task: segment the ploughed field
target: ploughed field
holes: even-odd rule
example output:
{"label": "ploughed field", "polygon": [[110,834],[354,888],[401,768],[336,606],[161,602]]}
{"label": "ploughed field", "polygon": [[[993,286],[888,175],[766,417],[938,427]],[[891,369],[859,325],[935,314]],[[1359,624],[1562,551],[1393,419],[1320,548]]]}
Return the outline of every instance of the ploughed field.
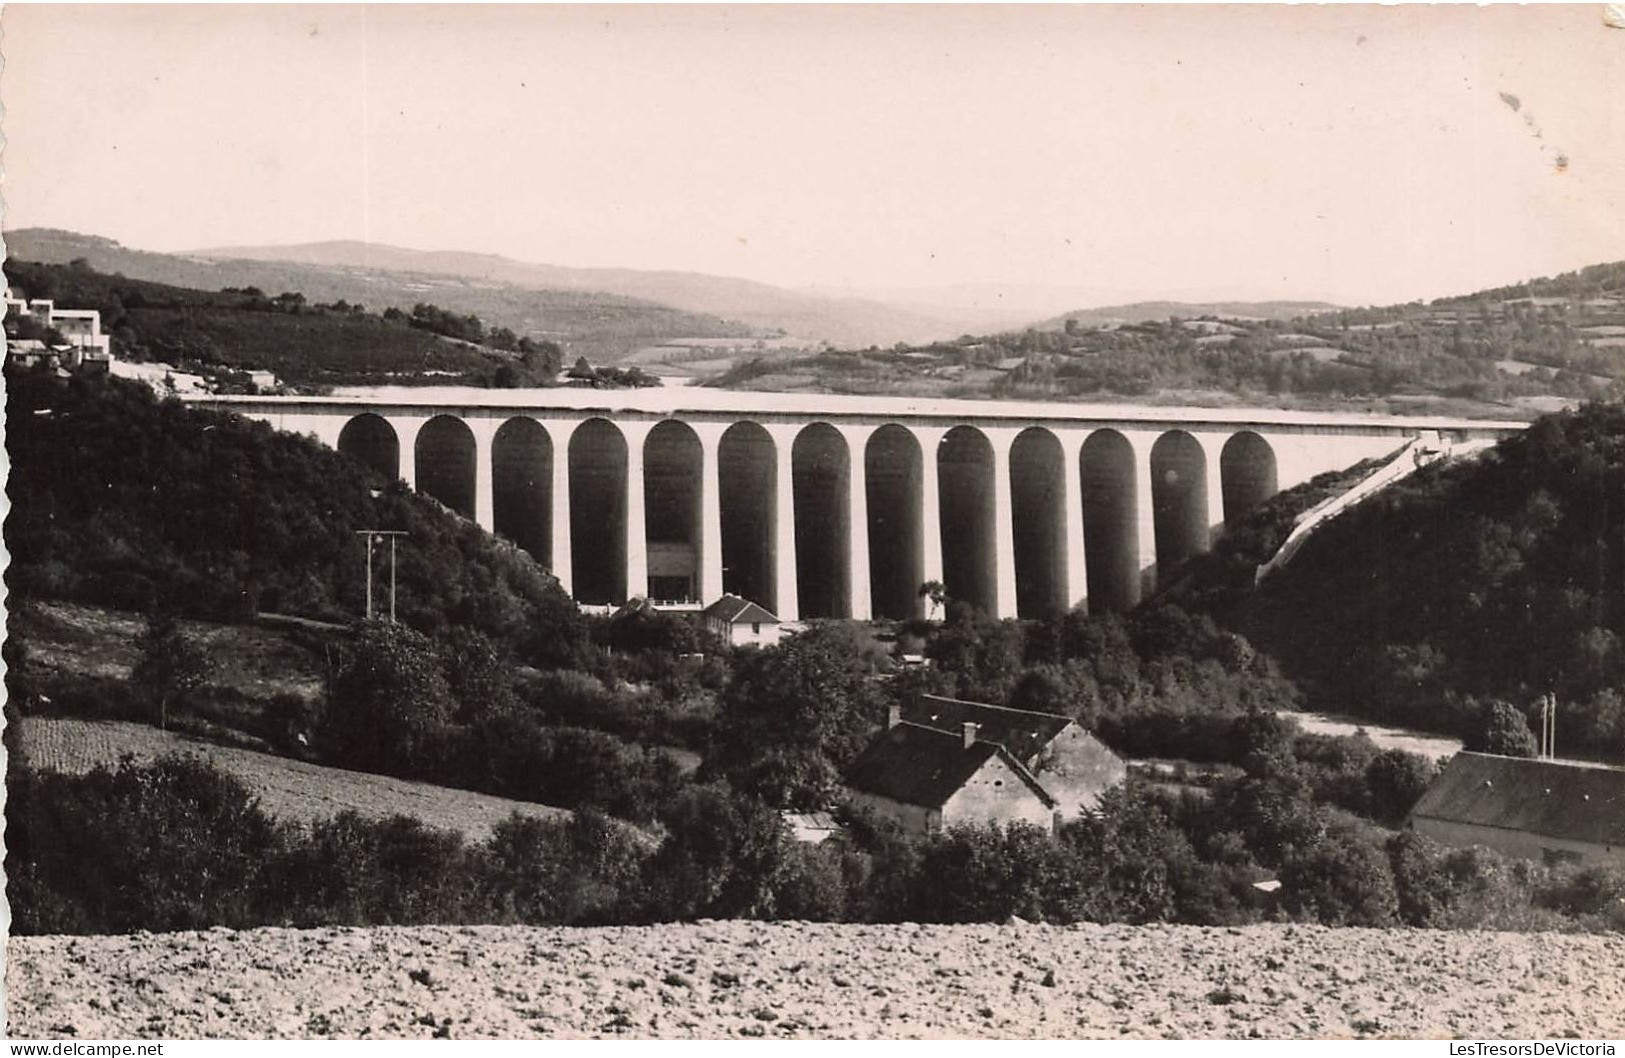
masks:
{"label": "ploughed field", "polygon": [[612,928],[450,927],[229,931],[120,937],[14,937],[8,942],[8,1034],[21,1038],[272,1037],[413,1038],[628,1037],[632,1038],[1161,1037],[1625,1037],[1625,936],[1339,929],[1293,924],[1234,929],[1160,926],[836,925],[707,921],[689,925]]}

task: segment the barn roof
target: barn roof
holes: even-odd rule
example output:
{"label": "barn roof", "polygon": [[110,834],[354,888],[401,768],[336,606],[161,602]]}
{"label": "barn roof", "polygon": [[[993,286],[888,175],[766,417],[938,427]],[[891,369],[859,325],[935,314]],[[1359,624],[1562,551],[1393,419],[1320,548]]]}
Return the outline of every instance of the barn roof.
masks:
{"label": "barn roof", "polygon": [[931,695],[920,695],[904,712],[905,719],[920,725],[952,733],[958,737],[965,722],[978,724],[977,739],[1000,744],[1015,758],[1025,763],[1031,761],[1073,721],[1062,715],[1016,709]]}
{"label": "barn roof", "polygon": [[1463,752],[1453,757],[1413,809],[1413,817],[1526,832],[1567,840],[1625,847],[1625,770],[1601,766]]}
{"label": "barn roof", "polygon": [[730,624],[778,624],[779,619],[759,605],[736,595],[726,594],[704,610],[704,616],[711,618],[719,618]]}
{"label": "barn roof", "polygon": [[1055,802],[1031,774],[996,743],[978,740],[966,747],[962,733],[951,733],[905,721],[894,725],[875,739],[846,771],[847,785],[859,791],[902,803],[941,808],[988,760],[1000,755],[1037,797],[1050,806]]}

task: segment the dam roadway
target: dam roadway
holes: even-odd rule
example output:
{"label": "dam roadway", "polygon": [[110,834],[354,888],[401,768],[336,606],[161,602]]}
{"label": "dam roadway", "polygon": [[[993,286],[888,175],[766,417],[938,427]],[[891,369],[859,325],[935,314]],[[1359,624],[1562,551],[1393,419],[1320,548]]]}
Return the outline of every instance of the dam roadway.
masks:
{"label": "dam roadway", "polygon": [[1043,617],[1075,607],[1126,610],[1156,586],[1157,572],[1207,550],[1226,524],[1279,491],[1368,459],[1388,457],[1415,439],[1430,449],[1494,440],[1524,429],[1526,422],[1330,412],[777,393],[690,388],[485,390],[461,387],[380,387],[330,396],[211,396],[188,401],[314,437],[405,483],[524,548],[583,604],[615,604],[635,595],[675,603],[710,603],[727,591],[758,602],[782,618],[907,618],[924,613],[921,585],[929,582],[1000,617]]}

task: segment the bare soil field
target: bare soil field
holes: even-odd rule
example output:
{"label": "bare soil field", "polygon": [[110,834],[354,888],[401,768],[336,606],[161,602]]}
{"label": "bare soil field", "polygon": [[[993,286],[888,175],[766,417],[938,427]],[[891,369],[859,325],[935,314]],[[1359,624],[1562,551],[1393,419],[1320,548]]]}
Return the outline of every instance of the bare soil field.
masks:
{"label": "bare soil field", "polygon": [[489,837],[492,826],[516,812],[541,817],[568,816],[567,810],[423,783],[328,767],[238,748],[220,746],[133,722],[27,717],[20,719],[18,733],[23,754],[34,767],[78,774],[102,764],[114,765],[125,753],[142,762],[177,753],[200,755],[244,783],[271,817],[309,823],[350,809],[373,819],[399,814],[415,817],[431,827],[458,831],[472,842]]}
{"label": "bare soil field", "polygon": [[1358,930],[1292,925],[1218,929],[1192,927],[884,926],[702,922],[693,925],[588,929],[492,927],[213,931],[170,935],[11,938],[7,952],[8,1030],[13,1037],[666,1038],[1346,1038],[1625,1037],[1625,936]]}

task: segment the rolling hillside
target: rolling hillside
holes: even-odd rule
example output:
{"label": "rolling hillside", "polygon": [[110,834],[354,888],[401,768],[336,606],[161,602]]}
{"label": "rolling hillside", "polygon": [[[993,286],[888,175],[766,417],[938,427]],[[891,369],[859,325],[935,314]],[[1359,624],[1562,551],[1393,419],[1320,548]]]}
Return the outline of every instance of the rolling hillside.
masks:
{"label": "rolling hillside", "polygon": [[779,332],[809,342],[847,346],[930,340],[956,333],[964,322],[858,297],[803,293],[749,280],[682,271],[609,268],[578,268],[523,262],[496,255],[449,251],[422,251],[349,240],[288,246],[234,247],[194,251],[189,256],[211,260],[276,262],[336,269],[368,269],[451,277],[467,282],[508,284],[528,289],[602,292],[670,305],[689,312],[725,318],[765,332]]}
{"label": "rolling hillside", "polygon": [[429,302],[539,340],[551,340],[564,346],[571,357],[584,355],[594,361],[616,359],[630,351],[678,337],[718,338],[754,336],[758,327],[627,295],[590,288],[527,286],[477,275],[458,275],[431,269],[401,271],[361,264],[325,264],[155,253],[128,248],[108,239],[49,229],[24,229],[5,233],[8,258],[56,264],[82,259],[95,271],[126,278],[206,291],[253,286],[272,294],[287,291],[301,292],[309,302],[347,301],[377,312],[391,306],[409,312],[417,302]]}
{"label": "rolling hillside", "polygon": [[742,364],[712,383],[731,388],[991,398],[1364,409],[1399,413],[1429,411],[1489,417],[1532,416],[1581,402],[1625,395],[1625,267],[1624,262],[1476,295],[1378,308],[1336,309],[1315,303],[1268,302],[1202,305],[1156,302],[1075,312],[1030,329],[913,346],[759,360]]}

